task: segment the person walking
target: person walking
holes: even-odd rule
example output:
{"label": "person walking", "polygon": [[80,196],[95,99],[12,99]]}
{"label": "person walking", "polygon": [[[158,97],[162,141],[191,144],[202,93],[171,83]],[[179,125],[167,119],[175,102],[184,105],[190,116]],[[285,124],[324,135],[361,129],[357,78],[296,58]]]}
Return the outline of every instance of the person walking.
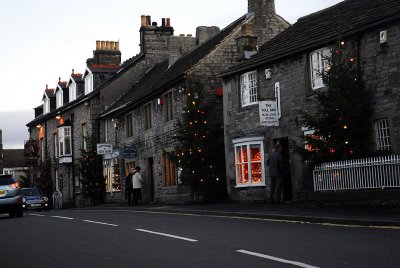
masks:
{"label": "person walking", "polygon": [[126,198],[128,201],[128,206],[131,206],[132,204],[132,196],[133,192],[132,181],[132,177],[135,171],[134,167],[130,168],[129,173],[126,177],[125,180],[125,188]]}
{"label": "person walking", "polygon": [[270,169],[271,184],[270,195],[270,203],[273,204],[278,204],[282,202],[283,179],[284,172],[283,168],[283,164],[282,147],[280,144],[277,144],[274,151],[268,160],[268,162]]}
{"label": "person walking", "polygon": [[139,200],[143,199],[142,198],[142,192],[141,192],[143,180],[140,174],[140,172],[141,168],[138,166],[136,166],[132,176],[132,182],[133,196],[132,205],[137,205]]}

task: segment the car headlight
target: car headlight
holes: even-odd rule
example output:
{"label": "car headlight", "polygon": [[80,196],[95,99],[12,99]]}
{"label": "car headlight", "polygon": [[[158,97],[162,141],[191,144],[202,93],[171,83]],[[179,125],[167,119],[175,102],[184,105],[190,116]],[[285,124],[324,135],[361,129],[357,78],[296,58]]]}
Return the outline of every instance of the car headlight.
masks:
{"label": "car headlight", "polygon": [[47,197],[43,197],[43,200],[46,202],[48,202],[48,198]]}

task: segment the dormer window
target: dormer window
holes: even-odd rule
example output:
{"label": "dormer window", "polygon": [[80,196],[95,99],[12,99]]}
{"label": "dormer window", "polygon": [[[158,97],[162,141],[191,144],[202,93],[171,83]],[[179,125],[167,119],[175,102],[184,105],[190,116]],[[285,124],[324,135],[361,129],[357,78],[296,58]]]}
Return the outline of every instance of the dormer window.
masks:
{"label": "dormer window", "polygon": [[86,95],[93,91],[93,74],[89,73],[89,74],[85,76],[84,80],[85,86],[85,95]]}
{"label": "dormer window", "polygon": [[69,86],[69,101],[71,102],[75,100],[76,98],[76,83],[71,83]]}
{"label": "dormer window", "polygon": [[63,92],[62,90],[58,90],[56,94],[56,108],[59,108],[63,106]]}
{"label": "dormer window", "polygon": [[43,99],[43,114],[47,114],[50,113],[50,99],[46,97],[46,98]]}

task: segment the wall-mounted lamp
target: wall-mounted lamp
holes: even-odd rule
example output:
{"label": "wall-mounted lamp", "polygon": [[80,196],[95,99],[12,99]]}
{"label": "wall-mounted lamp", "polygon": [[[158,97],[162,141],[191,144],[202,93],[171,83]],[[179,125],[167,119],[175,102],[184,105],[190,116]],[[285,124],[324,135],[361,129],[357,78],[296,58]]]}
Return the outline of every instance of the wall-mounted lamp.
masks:
{"label": "wall-mounted lamp", "polygon": [[42,127],[41,124],[37,124],[36,127],[40,129]]}
{"label": "wall-mounted lamp", "polygon": [[61,114],[57,114],[55,118],[58,120],[60,120],[62,118]]}
{"label": "wall-mounted lamp", "polygon": [[163,105],[164,100],[163,100],[162,96],[161,98],[158,98],[157,103],[159,105]]}
{"label": "wall-mounted lamp", "polygon": [[272,78],[272,70],[270,69],[265,69],[265,77],[268,81],[269,80]]}

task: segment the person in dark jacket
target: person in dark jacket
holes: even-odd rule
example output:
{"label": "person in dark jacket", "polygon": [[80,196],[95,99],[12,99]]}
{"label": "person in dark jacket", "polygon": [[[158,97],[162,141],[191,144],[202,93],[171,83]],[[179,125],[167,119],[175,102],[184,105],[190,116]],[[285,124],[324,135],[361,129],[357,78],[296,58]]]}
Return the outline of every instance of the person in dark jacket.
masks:
{"label": "person in dark jacket", "polygon": [[282,146],[279,144],[277,144],[274,151],[268,160],[268,162],[270,169],[271,184],[270,188],[270,203],[273,204],[278,204],[282,202],[282,198],[283,176],[284,174],[283,165]]}

